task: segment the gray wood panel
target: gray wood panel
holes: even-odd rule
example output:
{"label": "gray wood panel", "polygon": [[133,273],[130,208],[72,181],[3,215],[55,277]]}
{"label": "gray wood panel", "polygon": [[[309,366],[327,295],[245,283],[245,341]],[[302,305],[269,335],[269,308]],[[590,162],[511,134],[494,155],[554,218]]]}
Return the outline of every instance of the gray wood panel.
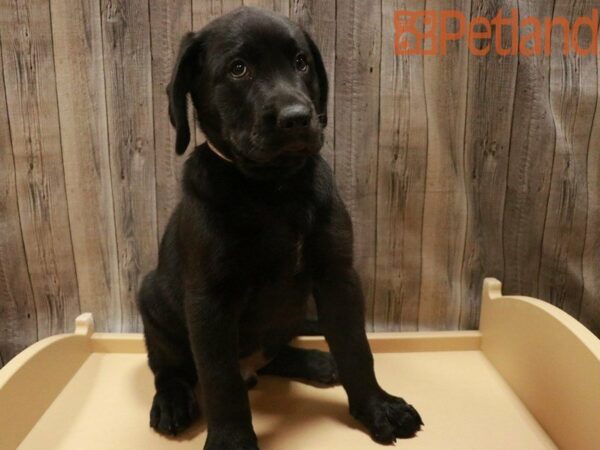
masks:
{"label": "gray wood panel", "polygon": [[[418,329],[455,329],[459,326],[462,289],[462,260],[464,252],[467,219],[464,164],[464,145],[469,54],[465,40],[448,43],[446,56],[425,58],[424,77],[428,124],[427,168],[423,217],[422,256],[422,269]],[[470,11],[470,1],[426,1],[426,9],[438,11],[460,9]],[[456,22],[450,22],[449,31],[455,32]]]}
{"label": "gray wood panel", "polygon": [[337,13],[335,85],[333,91],[335,98],[335,174],[340,193],[347,206],[353,221],[354,231],[354,249],[356,265],[360,275],[365,296],[369,330],[374,328],[373,317],[376,268],[376,236],[377,168],[379,128],[379,102],[381,42],[381,4],[354,0],[337,0]]}
{"label": "gray wood panel", "polygon": [[290,12],[290,0],[243,0],[244,5],[248,6],[252,6],[259,7],[272,10],[276,12],[285,16],[289,16]]}
{"label": "gray wood panel", "polygon": [[[586,235],[588,208],[588,185],[587,181],[588,151],[597,99],[597,64],[595,59],[590,57],[564,58],[561,52],[564,36],[558,27],[553,31],[552,42],[554,51],[550,61],[550,106],[556,128],[555,147],[550,183],[548,206],[546,212],[541,253],[542,257],[539,276],[539,296],[549,301],[575,316],[580,314],[583,291],[583,255],[585,239],[580,238]],[[598,6],[597,1],[580,0],[569,3],[556,2],[554,17],[567,17],[571,23],[583,15],[591,16],[592,9]],[[590,33],[580,34],[581,44],[587,48],[591,39]]]}
{"label": "gray wood panel", "polygon": [[[465,237],[465,249],[463,259],[460,328],[476,328],[479,321],[479,298],[483,277],[490,276],[504,279],[503,224],[511,133],[518,60],[516,56],[500,57],[494,50],[486,56],[469,58],[465,145],[465,171],[464,176],[467,195],[467,233]],[[494,0],[472,1],[471,16],[492,19],[497,13],[498,1]],[[502,33],[502,47],[509,48],[511,39],[509,33]],[[504,1],[506,8],[517,8],[517,0]],[[482,48],[488,43],[479,41],[478,48]]]}
{"label": "gray wood panel", "polygon": [[[600,335],[600,202],[600,95],[597,95],[596,104],[589,144],[587,150],[588,154],[587,163],[587,190],[588,194],[586,232],[583,238],[585,243],[582,263],[583,269],[583,291],[581,309],[578,317],[580,321],[598,335]],[[596,75],[597,82],[596,93],[600,93],[600,65],[596,59],[597,70]],[[594,89],[593,85],[585,83],[589,89]]]}
{"label": "gray wood panel", "polygon": [[[36,310],[24,247],[17,200],[15,169],[5,93],[4,73],[0,69],[0,366],[37,339]],[[2,54],[0,50],[0,68],[2,65]]]}
{"label": "gray wood panel", "polygon": [[[41,0],[8,2],[4,0],[0,3],[0,35],[5,88],[16,183],[19,217],[30,280],[32,285],[38,339],[72,328],[74,319],[80,311],[77,279],[74,261],[66,193],[57,98],[49,4]],[[22,301],[28,302],[26,293]],[[15,263],[23,263],[17,258]]]}
{"label": "gray wood panel", "polygon": [[383,2],[382,20],[382,33],[379,144],[379,154],[377,172],[377,248],[375,297],[373,307],[373,320],[377,328],[388,330],[416,330],[418,326],[419,304],[421,284],[423,236],[423,220],[428,140],[428,120],[426,106],[424,76],[424,57],[417,55],[396,56],[394,48],[393,12],[398,9],[422,12],[424,3],[418,0],[409,1]]}
{"label": "gray wood panel", "polygon": [[135,303],[135,296],[143,275],[155,267],[158,244],[154,134],[152,94],[151,40],[150,33],[150,16],[147,2],[107,1],[102,0],[101,11],[105,85],[108,116],[108,137],[119,265],[121,306],[120,331],[141,331],[141,323]]}
{"label": "gray wood panel", "polygon": [[[99,2],[87,0],[75,3],[63,0],[58,0],[51,3],[53,42],[61,138],[70,224],[81,309],[93,313],[96,326],[100,329],[115,331],[120,330],[121,315],[117,250],[107,128],[107,116],[104,83],[104,72]],[[65,126],[61,124],[79,124],[76,126]]]}
{"label": "gray wood panel", "polygon": [[[166,89],[181,35],[243,4],[273,9],[304,25],[321,49],[330,79],[329,121],[323,155],[330,164],[354,222],[356,261],[365,292],[368,330],[469,329],[478,325],[481,282],[486,275],[501,278],[506,292],[540,297],[563,308],[600,336],[600,71],[597,56],[562,55],[561,29],[553,29],[552,56],[471,55],[464,40],[449,44],[447,56],[399,56],[394,53],[394,10],[461,10],[468,16],[494,17],[500,9],[518,7],[521,20],[528,16],[576,19],[598,5],[594,0],[553,1],[533,0],[265,0],[89,1],[0,1],[0,365],[36,339],[72,329],[73,318],[82,310],[93,311],[99,331],[140,331],[140,321],[133,301],[142,276],[156,264],[158,241],[180,196],[181,167],[186,158],[175,156],[173,131],[168,119]],[[579,35],[584,46],[591,37],[588,29]],[[195,130],[196,144],[204,141],[201,131]],[[503,46],[511,44],[506,29]]]}
{"label": "gray wood panel", "polygon": [[[519,62],[515,92],[509,93],[515,96],[512,124],[513,123],[510,146],[508,150],[509,162],[503,221],[504,273],[503,279],[506,293],[521,293],[535,296],[539,295],[538,281],[540,270],[543,233],[549,198],[550,181],[556,140],[556,129],[550,106],[550,59],[543,56],[519,56]],[[543,2],[535,0],[519,0],[518,5],[521,19],[528,16],[552,17],[553,9],[553,2]]]}

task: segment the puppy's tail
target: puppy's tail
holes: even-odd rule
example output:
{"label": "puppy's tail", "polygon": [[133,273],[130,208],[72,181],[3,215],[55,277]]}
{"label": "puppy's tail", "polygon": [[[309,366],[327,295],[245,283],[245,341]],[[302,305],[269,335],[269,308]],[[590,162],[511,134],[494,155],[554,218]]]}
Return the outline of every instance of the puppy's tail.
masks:
{"label": "puppy's tail", "polygon": [[300,330],[300,334],[306,336],[322,336],[323,334],[319,325],[318,320],[312,319],[305,319]]}

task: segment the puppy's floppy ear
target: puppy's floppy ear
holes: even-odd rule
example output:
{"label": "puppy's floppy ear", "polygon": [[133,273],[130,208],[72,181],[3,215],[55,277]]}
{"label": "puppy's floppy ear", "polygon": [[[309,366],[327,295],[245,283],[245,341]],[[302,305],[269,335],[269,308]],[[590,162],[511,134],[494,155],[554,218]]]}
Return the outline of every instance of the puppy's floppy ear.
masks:
{"label": "puppy's floppy ear", "polygon": [[190,91],[194,73],[200,67],[199,52],[202,42],[200,33],[195,33],[189,32],[182,39],[178,55],[170,81],[167,87],[167,92],[169,99],[169,115],[171,123],[176,128],[176,152],[180,155],[184,153],[190,141],[190,129],[187,114],[187,95]]}
{"label": "puppy's floppy ear", "polygon": [[327,126],[327,112],[328,90],[328,82],[327,75],[320,52],[314,41],[308,33],[304,30],[304,36],[307,41],[312,54],[312,58],[315,64],[314,68],[316,73],[320,93],[319,96],[319,101],[317,105],[317,112],[319,115],[319,120],[323,126]]}

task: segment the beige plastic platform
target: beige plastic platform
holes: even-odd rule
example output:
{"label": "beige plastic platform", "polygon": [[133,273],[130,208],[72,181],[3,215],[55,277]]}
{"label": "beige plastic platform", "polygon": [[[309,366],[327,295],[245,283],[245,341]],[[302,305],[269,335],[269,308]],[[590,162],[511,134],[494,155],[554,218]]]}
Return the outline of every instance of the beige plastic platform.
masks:
{"label": "beige plastic platform", "polygon": [[[398,441],[397,448],[416,449],[532,450],[556,448],[590,450],[600,449],[600,341],[574,319],[549,304],[530,298],[501,295],[501,284],[492,278],[484,282],[480,331],[458,332],[372,334],[370,338],[380,384],[388,390],[409,400],[421,413],[426,425],[416,438]],[[83,314],[77,319],[75,333],[47,338],[29,347],[0,370],[0,449],[201,449],[205,438],[205,427],[201,420],[181,437],[169,439],[156,434],[148,427],[148,414],[153,394],[152,376],[147,366],[142,335],[94,333],[91,314]],[[381,449],[349,415],[345,394],[341,387],[322,389],[283,379],[261,377],[258,386],[250,392],[254,425],[262,449],[293,450]],[[320,338],[303,338],[297,341],[298,346],[324,348],[326,344]]]}

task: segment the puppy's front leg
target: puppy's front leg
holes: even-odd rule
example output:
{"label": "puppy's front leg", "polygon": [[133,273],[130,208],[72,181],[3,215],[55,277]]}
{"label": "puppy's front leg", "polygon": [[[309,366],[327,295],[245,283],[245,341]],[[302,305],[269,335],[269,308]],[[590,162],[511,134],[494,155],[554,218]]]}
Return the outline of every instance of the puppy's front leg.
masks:
{"label": "puppy's front leg", "polygon": [[348,395],[351,414],[366,426],[374,440],[381,443],[391,443],[397,438],[412,437],[420,428],[422,421],[416,410],[402,399],[386,393],[378,384],[374,372],[373,359],[365,332],[364,319],[364,304],[362,291],[359,279],[354,269],[346,267],[342,264],[329,265],[315,280],[314,294],[317,305],[320,323],[338,367],[340,379]]}
{"label": "puppy's front leg", "polygon": [[185,307],[190,340],[203,396],[203,405],[208,428],[207,440],[204,449],[209,450],[235,449],[252,450],[258,449],[256,436],[252,428],[250,407],[246,388],[240,372],[238,353],[238,325],[239,313],[235,300],[214,295],[187,295]]}

